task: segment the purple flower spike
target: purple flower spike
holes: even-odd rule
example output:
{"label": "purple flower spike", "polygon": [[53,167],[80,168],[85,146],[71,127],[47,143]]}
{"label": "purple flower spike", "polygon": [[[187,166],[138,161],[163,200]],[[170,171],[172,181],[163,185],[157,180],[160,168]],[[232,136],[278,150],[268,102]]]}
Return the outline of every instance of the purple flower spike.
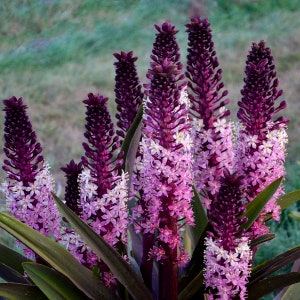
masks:
{"label": "purple flower spike", "polygon": [[225,98],[229,92],[223,89],[224,85],[222,81],[222,72],[217,59],[211,32],[210,25],[207,19],[196,18],[191,19],[191,23],[186,25],[188,34],[188,47],[187,64],[188,92],[191,103],[190,112],[193,126],[194,154],[194,162],[193,169],[195,186],[198,192],[203,193],[202,197],[204,206],[209,209],[211,202],[220,186],[219,180],[223,175],[225,169],[232,170],[232,161],[233,157],[231,124],[225,118],[231,113],[224,107],[229,103],[229,99]]}
{"label": "purple flower spike", "polygon": [[[283,100],[278,106],[274,106],[277,99],[282,95],[282,91],[278,89],[278,80],[276,76],[274,61],[270,48],[266,47],[262,40],[259,44],[253,43],[247,59],[245,71],[244,86],[241,92],[242,98],[239,104],[240,108],[237,114],[241,124],[238,136],[237,143],[237,169],[239,173],[246,178],[244,185],[246,192],[246,198],[248,202],[252,201],[260,192],[272,182],[285,174],[284,164],[286,153],[285,146],[287,142],[287,135],[285,130],[288,120],[282,117],[274,118],[276,113],[283,109],[287,105]],[[276,199],[283,194],[282,185],[265,207],[258,220],[252,227],[252,232],[255,237],[269,232],[268,227],[264,225],[264,217],[268,214],[272,216],[275,220],[279,220],[280,216],[280,208],[276,203]]]}
{"label": "purple flower spike", "polygon": [[156,34],[156,38],[153,47],[151,59],[159,63],[167,57],[172,63],[177,63],[178,69],[182,70],[182,65],[179,61],[180,57],[178,44],[175,37],[176,33],[178,32],[172,24],[164,22],[161,27],[159,25],[155,25],[156,30],[157,28],[158,33]]}
{"label": "purple flower spike", "polygon": [[[206,259],[205,278],[205,283],[210,295],[210,299],[246,299],[246,286],[250,272],[250,262],[252,255],[249,245],[249,240],[244,233],[239,231],[240,226],[247,220],[238,218],[245,213],[245,204],[243,200],[242,185],[241,177],[236,173],[231,175],[226,171],[224,177],[221,181],[221,186],[214,202],[212,202],[209,212],[209,218],[213,229],[206,240],[205,261]],[[236,237],[239,232],[241,237]]]}
{"label": "purple flower spike", "polygon": [[[3,170],[7,173],[7,180],[2,187],[5,193],[9,209],[13,216],[26,224],[32,228],[47,236],[50,235],[58,239],[60,235],[60,219],[59,214],[52,197],[52,192],[54,192],[54,182],[50,174],[48,166],[45,164],[43,156],[41,155],[42,149],[39,143],[37,143],[36,135],[26,112],[27,106],[23,104],[22,98],[13,97],[3,101],[4,105],[5,116],[4,141],[5,139],[4,152],[8,158],[4,160]],[[24,250],[28,257],[35,257],[34,253],[26,247]]]}
{"label": "purple flower spike", "polygon": [[[162,26],[154,25],[158,32],[156,35],[151,57],[152,61],[151,68],[146,76],[153,82],[154,80],[155,73],[161,73],[165,72],[169,73],[173,73],[175,83],[176,82],[184,77],[181,73],[182,65],[178,58],[180,58],[179,49],[175,36],[177,32],[174,26],[169,23],[165,22]],[[150,290],[152,287],[152,276],[153,260],[156,255],[151,255],[149,258],[149,253],[153,251],[155,243],[155,232],[151,230],[150,232],[142,230],[143,238],[143,252],[140,267],[143,278]],[[134,210],[132,218],[134,223],[136,218],[141,218],[140,222],[145,223],[149,222],[149,217],[148,213],[139,214],[141,213],[139,212],[148,210],[148,204],[145,197],[144,187],[139,183],[143,181],[142,174],[144,172],[137,168],[132,181],[136,191],[138,192],[138,201],[137,210]],[[153,101],[153,105],[156,105],[156,95],[150,96],[151,90],[152,92],[151,84],[143,86],[149,90],[145,92]],[[144,161],[142,148],[140,148],[137,157],[138,164]],[[176,102],[178,99],[180,87],[178,85],[177,89]],[[172,92],[172,86],[168,86],[166,81],[166,89]],[[169,109],[170,115],[172,114],[173,102],[172,105]],[[172,96],[170,93],[168,101],[172,102]],[[141,231],[140,227],[136,227],[137,231]],[[154,106],[150,109],[154,113]],[[166,121],[171,124],[171,119]],[[169,105],[166,101],[164,105]],[[159,93],[158,89],[155,93]],[[159,134],[159,129],[156,133]],[[159,107],[161,103],[156,106]],[[145,118],[147,113],[145,111]],[[157,141],[160,139],[158,136]]]}
{"label": "purple flower spike", "polygon": [[65,165],[67,166],[60,169],[65,172],[65,177],[66,175],[67,181],[65,191],[65,197],[66,205],[74,212],[79,216],[81,215],[80,196],[80,189],[78,181],[79,177],[83,170],[83,167],[82,162],[76,164],[74,160],[71,160],[69,164]]}
{"label": "purple flower spike", "polygon": [[118,61],[113,64],[116,66],[115,87],[115,101],[117,105],[117,109],[118,113],[116,115],[117,121],[118,119],[117,125],[119,128],[116,133],[122,138],[124,138],[126,133],[131,125],[136,115],[138,109],[141,104],[143,99],[143,95],[139,81],[135,65],[136,57],[133,57],[133,51],[127,53],[122,51],[120,54],[116,53],[114,55]]}
{"label": "purple flower spike", "polygon": [[[188,120],[188,100],[183,91],[183,84],[179,83],[183,77],[181,73],[181,65],[173,60],[169,55],[169,51],[167,48],[163,54],[159,51],[157,55],[165,56],[164,59],[152,56],[152,62],[147,77],[151,80],[145,93],[148,97],[145,103],[142,133],[141,150],[142,157],[138,160],[136,168],[140,175],[139,180],[139,187],[143,192],[143,196],[133,212],[133,217],[137,222],[136,230],[154,237],[152,248],[148,254],[151,259],[156,259],[159,263],[159,287],[160,299],[177,299],[177,288],[178,266],[186,264],[188,257],[183,248],[181,231],[183,223],[193,225],[194,221],[191,206],[192,191],[191,186],[192,181],[191,174],[191,141],[189,133],[190,127]],[[159,33],[156,40],[164,41],[163,36],[172,33],[173,40],[174,27],[165,23],[162,28],[158,27]],[[154,48],[158,47],[156,42]]]}
{"label": "purple flower spike", "polygon": [[259,44],[253,43],[252,48],[248,55],[246,65],[245,72],[246,76],[244,80],[245,84],[242,90],[241,89],[242,99],[237,103],[240,107],[238,113],[238,117],[243,125],[245,132],[252,136],[256,135],[260,141],[264,139],[270,130],[277,129],[282,125],[285,125],[290,121],[282,117],[280,117],[273,121],[271,129],[269,126],[275,114],[286,107],[286,102],[283,100],[276,108],[275,105],[276,101],[283,93],[283,91],[277,89],[279,84],[275,70],[274,59],[271,53],[271,49],[265,46],[265,42],[261,41]]}
{"label": "purple flower spike", "polygon": [[82,143],[85,150],[85,157],[82,158],[83,165],[90,170],[93,182],[97,187],[97,195],[100,197],[107,192],[113,183],[116,170],[122,165],[122,153],[119,153],[116,159],[113,158],[114,152],[118,149],[120,145],[118,137],[115,134],[112,121],[106,106],[108,99],[100,95],[96,95],[89,93],[87,99],[83,101],[86,105],[87,109],[86,114],[86,131],[84,135],[88,142],[89,143]]}
{"label": "purple flower spike", "polygon": [[[85,151],[85,155],[82,159],[83,170],[78,177],[78,182],[80,190],[80,196],[81,218],[92,227],[95,232],[103,237],[111,246],[115,246],[119,242],[126,243],[127,233],[127,175],[123,173],[118,176],[118,170],[122,164],[122,153],[115,156],[114,155],[119,146],[118,138],[114,132],[113,125],[107,107],[108,98],[90,93],[87,99],[83,101],[86,105],[86,129],[85,136],[88,142],[83,144]],[[75,232],[69,231],[64,238],[70,252],[83,264],[91,269],[96,266],[99,268],[101,277],[106,285],[113,286],[115,282],[113,276],[106,265],[101,261],[97,257],[85,244]],[[73,165],[68,167],[79,171],[79,167]]]}
{"label": "purple flower spike", "polygon": [[242,185],[242,178],[236,173],[231,175],[228,171],[224,171],[225,175],[221,180],[221,186],[219,191],[216,196],[216,200],[211,205],[211,209],[208,214],[213,230],[212,236],[216,239],[222,240],[222,245],[225,250],[230,251],[234,250],[236,246],[236,241],[235,243],[236,236],[239,232],[239,229],[242,224],[246,222],[246,220],[238,217],[244,214],[246,210],[245,205],[243,198]]}
{"label": "purple flower spike", "polygon": [[43,163],[44,159],[41,154],[42,150],[41,145],[37,142],[36,133],[33,131],[31,123],[26,112],[27,106],[23,104],[22,98],[17,99],[15,96],[11,98],[3,101],[5,108],[3,109],[6,113],[4,125],[4,136],[5,144],[3,149],[8,159],[4,160],[3,170],[7,173],[9,178],[20,182],[25,186],[27,186],[35,181],[35,177],[39,170],[39,165]]}

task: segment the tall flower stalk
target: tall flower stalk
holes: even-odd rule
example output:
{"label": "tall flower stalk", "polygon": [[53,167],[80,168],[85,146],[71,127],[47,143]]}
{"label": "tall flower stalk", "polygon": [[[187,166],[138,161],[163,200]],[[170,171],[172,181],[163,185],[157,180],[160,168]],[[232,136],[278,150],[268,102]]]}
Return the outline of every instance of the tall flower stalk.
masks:
{"label": "tall flower stalk", "polygon": [[[287,140],[286,127],[288,120],[282,117],[274,118],[277,113],[286,107],[286,101],[281,101],[279,105],[276,105],[277,100],[282,94],[282,90],[278,90],[278,80],[276,76],[274,61],[270,48],[266,47],[262,40],[259,44],[253,43],[252,47],[247,58],[245,71],[244,86],[241,92],[243,98],[238,103],[239,106],[238,115],[241,125],[238,135],[237,146],[237,169],[240,174],[245,177],[244,186],[246,190],[246,198],[248,202],[252,201],[262,190],[272,182],[285,174],[284,164],[286,152],[285,147]],[[268,227],[264,225],[264,218],[268,215],[278,221],[280,217],[280,208],[276,201],[279,196],[283,194],[283,188],[281,186],[270,201],[266,205],[258,221],[253,224],[252,229],[254,236],[262,235],[269,232]]]}
{"label": "tall flower stalk", "polygon": [[188,43],[187,70],[186,75],[188,79],[188,93],[191,104],[190,113],[193,126],[192,129],[192,135],[194,143],[193,152],[194,162],[193,166],[194,182],[197,191],[202,194],[202,200],[205,207],[209,209],[212,200],[219,189],[220,185],[219,181],[222,176],[225,169],[232,170],[233,156],[231,130],[231,126],[226,117],[231,113],[224,107],[229,103],[229,99],[225,98],[228,93],[224,88],[222,80],[222,73],[214,47],[210,25],[207,19],[202,19],[199,17],[195,17],[186,25],[188,34]]}
{"label": "tall flower stalk", "polygon": [[[54,182],[50,174],[48,165],[45,163],[44,158],[41,153],[42,151],[41,145],[37,142],[36,134],[33,128],[26,111],[27,106],[23,104],[22,98],[11,97],[13,98],[3,100],[5,114],[4,133],[5,144],[4,145],[4,152],[7,158],[4,162],[3,170],[7,173],[7,179],[3,185],[3,189],[6,195],[9,210],[14,217],[47,236],[53,236],[58,240],[60,232],[60,218],[51,193],[54,192]],[[25,247],[26,256],[34,256],[33,252]]]}
{"label": "tall flower stalk", "polygon": [[131,125],[135,117],[139,107],[142,103],[143,99],[143,95],[142,88],[139,82],[137,71],[135,65],[137,58],[133,56],[133,52],[131,51],[127,53],[122,51],[121,53],[115,53],[114,55],[117,60],[114,64],[116,68],[115,83],[115,101],[117,105],[117,112],[116,114],[118,130],[115,132],[122,138],[124,138],[126,133]]}
{"label": "tall flower stalk", "polygon": [[225,171],[221,183],[220,189],[211,205],[208,215],[212,227],[212,231],[208,233],[206,241],[205,260],[205,283],[209,293],[209,299],[221,299],[228,300],[237,298],[242,300],[246,298],[246,286],[250,272],[250,262],[252,258],[252,254],[249,247],[249,241],[244,232],[240,230],[240,226],[247,220],[244,218],[239,218],[246,212],[242,189],[242,178],[236,173],[231,175]]}
{"label": "tall flower stalk", "polygon": [[153,246],[147,254],[148,258],[155,258],[159,265],[159,299],[177,299],[178,288],[177,283],[179,265],[187,263],[187,255],[182,246],[182,234],[184,222],[192,226],[194,221],[190,203],[192,195],[191,186],[191,155],[190,151],[191,143],[189,132],[190,127],[187,122],[188,114],[188,100],[182,92],[183,85],[178,82],[182,79],[181,71],[182,66],[178,61],[177,54],[170,56],[169,50],[165,52],[166,58],[162,58],[163,52],[162,47],[158,47],[157,40],[163,37],[170,43],[170,33],[173,39],[176,32],[171,24],[165,22],[161,28],[156,26],[159,32],[154,47],[152,61],[148,74],[150,82],[145,93],[148,97],[145,103],[143,122],[141,148],[142,158],[137,164],[137,168],[140,172],[140,189],[144,191],[143,198],[134,211],[134,217],[139,219],[135,228],[145,234],[149,234],[154,237]]}
{"label": "tall flower stalk", "polygon": [[[82,159],[83,170],[77,175],[78,168],[82,166],[71,163],[64,169],[69,177],[71,173],[78,177],[78,185],[80,192],[79,199],[80,217],[92,227],[94,231],[100,235],[112,246],[116,246],[119,242],[125,244],[127,240],[127,202],[128,198],[127,191],[127,179],[125,174],[118,175],[118,170],[122,164],[122,153],[114,155],[119,146],[118,138],[115,134],[112,122],[107,107],[108,98],[90,93],[87,99],[83,101],[86,105],[87,109],[86,114],[86,129],[85,136],[88,142],[83,144],[85,151],[85,155]],[[97,257],[74,233],[68,231],[68,236],[67,243],[69,251],[75,255],[83,264],[90,268],[98,267],[102,278],[107,285],[114,285],[115,281],[107,266],[101,261]],[[76,192],[77,187],[74,183],[72,190]]]}

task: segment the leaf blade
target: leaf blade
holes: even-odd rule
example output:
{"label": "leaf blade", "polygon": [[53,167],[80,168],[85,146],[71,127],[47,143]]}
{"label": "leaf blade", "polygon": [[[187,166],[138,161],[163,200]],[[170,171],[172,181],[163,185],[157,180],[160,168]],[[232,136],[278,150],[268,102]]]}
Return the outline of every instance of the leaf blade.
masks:
{"label": "leaf blade", "polygon": [[0,258],[0,262],[1,262],[6,265],[20,273],[23,273],[24,269],[23,271],[22,263],[24,262],[28,262],[31,261],[24,256],[8,247],[7,246],[0,243],[0,254],[1,252]]}
{"label": "leaf blade", "polygon": [[40,300],[48,300],[48,298],[39,290],[37,286],[33,285],[24,284],[12,283],[0,283],[0,295],[9,299],[18,300],[33,300],[31,299]]}
{"label": "leaf blade", "polygon": [[92,272],[79,263],[68,251],[57,243],[42,235],[23,223],[4,213],[0,213],[0,226],[18,239],[30,248],[49,263],[53,267],[67,277],[88,296],[93,299],[105,299],[109,300],[115,298],[114,294],[107,288],[94,276]]}
{"label": "leaf blade", "polygon": [[193,195],[192,208],[194,213],[195,225],[196,226],[188,226],[191,237],[194,248],[197,243],[204,232],[206,227],[208,223],[208,219],[205,211],[202,205],[202,203],[198,193],[196,190],[194,184],[192,187],[193,191]]}
{"label": "leaf blade", "polygon": [[203,288],[204,280],[204,274],[203,270],[195,276],[179,294],[178,299],[179,300],[185,300],[192,299],[193,296]]}
{"label": "leaf blade", "polygon": [[83,292],[82,292],[67,278],[57,271],[46,266],[31,262],[23,264],[24,269],[29,276],[32,280],[49,299],[74,300],[79,300],[88,299]]}
{"label": "leaf blade", "polygon": [[30,283],[22,274],[8,266],[2,263],[0,263],[0,278],[1,278],[7,282],[15,283],[28,284]]}
{"label": "leaf blade", "polygon": [[296,283],[292,285],[291,285],[282,296],[280,300],[284,300],[297,299],[298,296],[299,298],[300,292],[300,283]]}
{"label": "leaf blade", "polygon": [[[279,289],[283,288],[292,284],[300,282],[300,273],[296,272],[275,276],[258,282],[255,285],[248,287],[248,300],[256,300]],[[297,299],[295,298],[286,298],[289,299]]]}
{"label": "leaf blade", "polygon": [[300,190],[298,190],[282,195],[278,200],[278,205],[280,206],[281,210],[283,210],[287,208],[291,205],[295,203],[300,200]]}
{"label": "leaf blade", "polygon": [[288,250],[281,254],[274,257],[267,261],[266,261],[252,269],[251,274],[249,281],[249,286],[253,285],[256,282],[270,275],[284,266],[300,258],[300,246],[298,246]]}
{"label": "leaf blade", "polygon": [[281,177],[274,181],[255,197],[253,201],[250,202],[247,206],[245,215],[247,218],[247,222],[241,225],[241,229],[248,230],[257,218],[267,203],[269,201],[280,185],[283,178],[284,177]]}

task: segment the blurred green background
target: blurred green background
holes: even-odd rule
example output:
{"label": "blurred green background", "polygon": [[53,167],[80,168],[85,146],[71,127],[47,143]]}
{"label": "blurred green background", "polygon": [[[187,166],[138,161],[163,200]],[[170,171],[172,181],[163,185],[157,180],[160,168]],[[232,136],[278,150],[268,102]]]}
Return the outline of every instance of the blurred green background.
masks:
{"label": "blurred green background", "polygon": [[[110,98],[110,110],[114,114],[114,52],[133,50],[138,57],[137,66],[141,82],[147,83],[145,75],[149,65],[149,59],[155,35],[154,24],[169,20],[180,31],[177,38],[181,49],[182,62],[185,63],[187,36],[184,25],[189,22],[190,17],[196,14],[209,17],[212,29],[217,53],[223,72],[223,78],[231,99],[232,119],[235,120],[236,104],[240,97],[240,90],[243,85],[244,67],[247,54],[253,41],[258,42],[263,39],[272,50],[277,68],[280,85],[288,104],[285,115],[291,119],[289,127],[289,143],[287,163],[288,176],[285,184],[287,192],[300,187],[300,139],[299,135],[300,119],[298,115],[300,111],[300,67],[300,0],[294,0],[170,0],[132,0],[116,1],[90,0],[1,0],[0,8],[0,98],[5,99],[13,96],[22,97],[29,107],[28,111],[39,139],[44,149],[44,156],[51,166],[56,180],[63,185],[64,179],[59,168],[74,158],[78,160],[83,152],[81,145],[83,138],[85,110],[82,102],[89,92],[100,93]],[[275,243],[263,247],[258,254],[258,260],[300,243],[300,229],[298,223],[291,219],[286,212],[283,216],[281,225],[272,224],[273,229],[280,233]],[[0,128],[3,133],[3,112],[0,118]],[[4,146],[1,138],[0,147]]]}

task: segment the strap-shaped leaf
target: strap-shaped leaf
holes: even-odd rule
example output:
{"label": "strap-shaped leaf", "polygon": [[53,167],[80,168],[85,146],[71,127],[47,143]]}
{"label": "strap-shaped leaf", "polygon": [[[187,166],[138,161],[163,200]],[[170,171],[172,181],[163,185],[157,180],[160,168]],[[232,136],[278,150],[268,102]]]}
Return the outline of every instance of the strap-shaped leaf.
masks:
{"label": "strap-shaped leaf", "polygon": [[[132,139],[136,136],[137,139],[137,135],[135,135],[136,132],[139,129],[143,114],[143,104],[141,104],[133,121],[130,127],[127,132],[122,145],[121,150],[122,151],[124,152],[124,156],[125,158],[127,157],[130,146],[131,142],[132,144]],[[125,162],[124,160],[123,170],[124,169],[125,170],[126,169]]]}
{"label": "strap-shaped leaf", "polygon": [[83,300],[89,298],[81,291],[66,277],[57,271],[46,266],[40,264],[29,262],[31,263],[24,263],[23,265],[24,269],[29,276],[32,280],[49,299],[64,300]]}
{"label": "strap-shaped leaf", "polygon": [[300,258],[300,246],[291,249],[265,262],[257,266],[252,269],[251,274],[249,281],[249,286],[251,286],[258,281],[270,275],[284,266]]}
{"label": "strap-shaped leaf", "polygon": [[30,282],[25,278],[22,274],[8,266],[2,263],[0,263],[0,278],[1,278],[7,282],[16,283],[28,284],[32,282]]}
{"label": "strap-shaped leaf", "polygon": [[275,234],[271,233],[270,234],[266,234],[258,237],[251,241],[250,243],[250,247],[254,247],[271,240],[275,238]]}
{"label": "strap-shaped leaf", "polygon": [[195,185],[192,186],[193,190],[193,196],[192,207],[194,214],[195,224],[194,226],[190,226],[188,227],[192,242],[193,249],[195,247],[198,242],[198,241],[204,232],[206,227],[208,223],[208,219],[205,211],[202,205],[201,199],[200,198],[194,186]]}
{"label": "strap-shaped leaf", "polygon": [[128,151],[126,155],[125,164],[125,171],[129,174],[128,187],[129,189],[131,185],[132,175],[132,174],[134,167],[137,152],[141,136],[141,122],[140,124],[137,128],[134,134],[128,149]]}
{"label": "strap-shaped leaf", "polygon": [[134,299],[138,300],[142,299],[144,300],[153,299],[151,294],[145,285],[142,280],[136,273],[132,267],[122,258],[118,252],[105,241],[102,237],[98,235],[86,224],[65,205],[62,202],[56,195],[53,195],[56,203],[63,216],[64,216],[75,230],[87,244],[103,261],[107,265],[114,275],[119,281],[129,292]]}
{"label": "strap-shaped leaf", "polygon": [[24,284],[12,283],[0,283],[0,295],[8,299],[19,300],[48,300],[48,299],[37,286],[33,285]]}
{"label": "strap-shaped leaf", "polygon": [[296,191],[291,192],[283,195],[279,198],[277,202],[281,209],[282,210],[286,209],[287,208],[291,205],[295,203],[300,200],[300,190],[296,190]]}
{"label": "strap-shaped leaf", "polygon": [[291,211],[289,215],[290,217],[298,221],[300,221],[300,212],[298,211]]}
{"label": "strap-shaped leaf", "polygon": [[282,296],[280,300],[285,300],[298,299],[300,294],[300,283],[296,283],[296,284],[291,285]]}
{"label": "strap-shaped leaf", "polygon": [[0,212],[0,226],[26,245],[46,261],[54,268],[66,276],[80,289],[89,297],[93,299],[105,299],[110,300],[115,298],[114,294],[95,277],[92,272],[78,262],[67,250],[57,243],[39,233],[23,223],[8,215]]}
{"label": "strap-shaped leaf", "polygon": [[180,278],[179,285],[179,292],[183,291],[190,282],[200,273],[201,273],[204,267],[204,254],[206,233],[207,231],[211,231],[212,229],[209,223],[208,223],[199,240],[192,255],[191,260],[188,266],[184,275]]}
{"label": "strap-shaped leaf", "polygon": [[[248,291],[248,300],[256,300],[277,290],[283,288],[292,284],[300,282],[300,273],[296,272],[292,272],[287,274],[275,276],[264,280],[262,280],[253,285],[250,286],[247,291]],[[295,300],[299,298],[297,297],[295,298],[285,298],[288,299]]]}
{"label": "strap-shaped leaf", "polygon": [[282,177],[280,177],[280,178],[274,181],[255,197],[253,201],[252,201],[247,205],[247,209],[245,215],[247,218],[247,222],[241,225],[242,230],[243,229],[248,230],[260,214],[264,207],[271,198],[278,188],[281,183],[282,179]]}
{"label": "strap-shaped leaf", "polygon": [[204,285],[204,276],[203,269],[194,279],[190,281],[186,287],[179,293],[178,300],[186,300],[190,299],[202,289],[203,289]]}
{"label": "strap-shaped leaf", "polygon": [[27,262],[31,261],[24,256],[8,247],[7,246],[0,243],[0,262],[6,265],[20,273],[23,274],[23,270],[24,272],[22,265],[23,262]]}

